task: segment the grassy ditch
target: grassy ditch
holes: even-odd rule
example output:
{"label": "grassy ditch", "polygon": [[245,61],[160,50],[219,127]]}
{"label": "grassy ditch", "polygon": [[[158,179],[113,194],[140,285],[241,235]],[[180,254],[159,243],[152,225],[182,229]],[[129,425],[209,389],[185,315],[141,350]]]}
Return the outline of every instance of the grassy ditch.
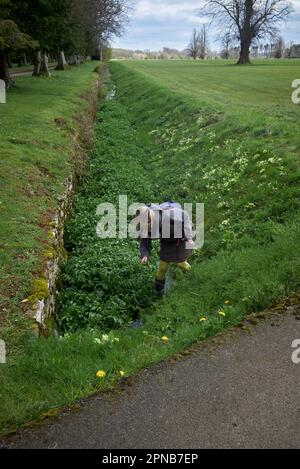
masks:
{"label": "grassy ditch", "polygon": [[[66,246],[70,254],[63,270],[63,287],[59,294],[60,307],[57,314],[62,336],[45,340],[27,339],[25,345],[27,353],[1,368],[1,427],[7,430],[39,416],[50,409],[57,408],[98,390],[110,388],[117,381],[152,363],[171,355],[226,328],[237,324],[248,314],[262,310],[299,289],[300,283],[299,164],[297,135],[291,146],[288,136],[291,130],[287,123],[293,110],[277,115],[262,106],[250,128],[247,115],[242,121],[239,109],[227,111],[221,106],[174,91],[157,83],[151,76],[115,62],[110,67],[117,89],[117,98],[105,101],[100,105],[96,129],[96,139],[82,189],[76,196],[73,213],[66,227]],[[173,200],[205,203],[205,245],[193,254],[192,271],[184,275],[174,269],[172,287],[165,298],[154,299],[152,285],[158,255],[154,253],[149,266],[140,266],[136,241],[126,239],[103,240],[96,237],[97,207],[102,201],[116,203],[119,194],[127,194],[129,202]],[[145,325],[139,329],[127,327],[136,316],[142,317]],[[100,378],[95,374],[101,370]]]}

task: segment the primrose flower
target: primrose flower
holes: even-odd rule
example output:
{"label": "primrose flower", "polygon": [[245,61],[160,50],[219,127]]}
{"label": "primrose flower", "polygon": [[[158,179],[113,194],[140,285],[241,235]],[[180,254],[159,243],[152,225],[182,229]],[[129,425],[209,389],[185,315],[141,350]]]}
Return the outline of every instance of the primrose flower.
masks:
{"label": "primrose flower", "polygon": [[96,374],[96,375],[98,378],[102,378],[106,376],[106,372],[103,370],[99,370]]}
{"label": "primrose flower", "polygon": [[122,378],[123,377],[125,376],[125,372],[121,370],[120,369],[119,374]]}
{"label": "primrose flower", "polygon": [[61,337],[66,340],[70,339],[71,335],[70,333],[67,333],[63,336]]}
{"label": "primrose flower", "polygon": [[231,302],[229,300],[225,300],[224,303],[225,304],[229,304]]}
{"label": "primrose flower", "polygon": [[207,321],[207,318],[206,317],[202,317],[198,320],[201,322],[203,322]]}
{"label": "primrose flower", "polygon": [[225,317],[226,315],[224,311],[220,310],[218,313],[218,315]]}
{"label": "primrose flower", "polygon": [[169,340],[170,339],[166,336],[162,336],[161,338],[164,342],[168,342]]}
{"label": "primrose flower", "polygon": [[250,202],[243,207],[246,209],[250,209],[255,207],[255,204]]}

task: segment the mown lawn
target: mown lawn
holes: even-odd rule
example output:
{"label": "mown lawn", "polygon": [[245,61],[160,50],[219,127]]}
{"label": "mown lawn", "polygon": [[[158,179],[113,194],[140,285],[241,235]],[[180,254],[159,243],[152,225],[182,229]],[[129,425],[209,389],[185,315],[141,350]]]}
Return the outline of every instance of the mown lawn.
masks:
{"label": "mown lawn", "polygon": [[[61,336],[44,340],[27,339],[24,345],[27,353],[3,367],[0,395],[3,408],[0,418],[0,426],[7,430],[38,416],[43,412],[69,403],[92,392],[109,388],[124,375],[128,376],[149,364],[171,355],[228,327],[236,325],[249,314],[258,312],[300,289],[300,207],[299,134],[298,130],[299,107],[290,102],[291,83],[297,76],[300,62],[267,62],[242,69],[222,63],[144,62],[111,63],[110,68],[117,92],[116,98],[102,103],[99,109],[95,143],[91,156],[91,164],[82,187],[75,200],[74,209],[66,228],[66,246],[70,255],[63,269],[64,286],[59,293],[59,307],[57,315]],[[205,203],[205,242],[203,248],[192,255],[192,271],[185,275],[173,270],[171,289],[166,297],[155,300],[152,288],[158,255],[154,253],[148,266],[141,267],[136,240],[103,240],[96,237],[96,207],[101,202],[116,202],[119,194],[127,194],[129,201],[148,202],[170,200]],[[256,70],[273,69],[272,77],[256,79],[257,96],[250,86],[254,81]],[[273,80],[277,98],[263,100],[266,83]],[[136,316],[143,318],[144,326],[138,329],[127,327]],[[241,98],[229,93],[239,85]],[[107,373],[101,378],[95,377],[98,369]],[[179,79],[188,87],[178,86]],[[108,79],[107,88],[113,85]]]}
{"label": "mown lawn", "polygon": [[[292,91],[291,84],[294,79],[299,78],[300,68],[300,59],[292,60],[254,60],[250,66],[237,67],[233,62],[224,60],[210,61],[155,61],[151,60],[139,61],[126,61],[126,68],[142,73],[145,77],[152,78],[155,83],[166,87],[173,91],[182,93],[188,97],[223,108],[229,106],[239,113],[243,112],[242,107],[250,105],[262,109],[269,107],[274,109],[279,108],[287,110],[293,108],[290,97]],[[299,116],[299,110],[294,109],[294,113]]]}
{"label": "mown lawn", "polygon": [[91,62],[64,72],[54,72],[51,79],[24,77],[16,78],[16,86],[7,93],[7,103],[0,106],[0,311],[1,339],[12,340],[18,327],[23,328],[23,318],[17,314],[20,309],[20,301],[29,294],[34,274],[40,271],[49,238],[51,216],[66,185],[66,178],[70,173],[71,163],[72,135],[76,126],[72,118],[85,109],[88,103],[84,93],[89,90],[96,79],[96,74],[92,72],[96,64]]}

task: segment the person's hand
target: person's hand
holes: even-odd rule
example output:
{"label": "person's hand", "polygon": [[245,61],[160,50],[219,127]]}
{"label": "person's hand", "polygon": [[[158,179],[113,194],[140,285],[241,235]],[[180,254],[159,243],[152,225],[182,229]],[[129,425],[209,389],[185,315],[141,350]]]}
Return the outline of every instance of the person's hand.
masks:
{"label": "person's hand", "polygon": [[196,244],[195,243],[192,239],[187,241],[187,245],[189,249],[194,248],[192,247]]}
{"label": "person's hand", "polygon": [[148,262],[148,258],[149,257],[145,256],[141,259],[141,263],[144,264],[146,264]]}

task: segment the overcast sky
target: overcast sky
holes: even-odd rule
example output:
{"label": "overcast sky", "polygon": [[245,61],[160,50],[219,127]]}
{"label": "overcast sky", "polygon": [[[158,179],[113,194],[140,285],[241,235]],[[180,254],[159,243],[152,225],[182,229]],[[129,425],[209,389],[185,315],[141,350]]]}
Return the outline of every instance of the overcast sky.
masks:
{"label": "overcast sky", "polygon": [[[185,48],[189,41],[193,28],[199,28],[201,24],[207,20],[202,17],[197,16],[197,7],[200,3],[195,0],[133,0],[133,10],[130,15],[131,20],[124,35],[120,38],[113,40],[113,47],[146,50],[144,49],[161,50],[164,46],[181,50]],[[283,23],[281,27],[281,32],[287,43],[292,40],[296,43],[300,43],[300,0],[292,0],[291,2],[295,10],[288,19],[287,24]],[[211,27],[210,32],[210,47],[213,49],[218,49],[220,45],[216,41],[216,30]]]}

